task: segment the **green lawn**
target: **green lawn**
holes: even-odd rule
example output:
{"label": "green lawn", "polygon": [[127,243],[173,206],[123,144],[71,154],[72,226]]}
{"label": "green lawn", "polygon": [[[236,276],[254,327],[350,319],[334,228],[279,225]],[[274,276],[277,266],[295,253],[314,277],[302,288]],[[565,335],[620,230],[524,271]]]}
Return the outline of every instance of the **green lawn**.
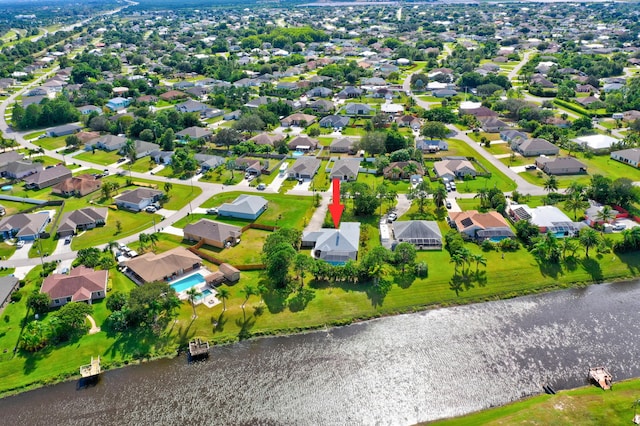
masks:
{"label": "green lawn", "polygon": [[[60,136],[56,137],[48,137],[40,139],[33,140],[32,143],[45,149],[46,150],[55,150],[63,147],[67,144],[65,140],[67,136]],[[39,132],[34,132],[37,133]]]}
{"label": "green lawn", "polygon": [[85,151],[73,157],[79,160],[91,162],[96,164],[105,165],[110,165],[117,162],[121,156],[115,151],[108,152],[101,150],[97,150],[93,151]]}
{"label": "green lawn", "polygon": [[206,245],[202,246],[200,250],[215,257],[223,260],[231,264],[238,265],[261,264],[263,261],[261,256],[263,244],[270,232],[256,229],[249,229],[242,234],[240,244],[229,248],[221,249]]}
{"label": "green lawn", "polygon": [[[234,185],[238,183],[243,180],[244,176],[243,172],[239,170],[233,171],[227,170],[224,165],[218,167],[214,170],[210,170],[205,173],[199,180],[205,182],[219,183],[227,185]],[[160,174],[164,176],[163,172],[171,167],[166,167]]]}
{"label": "green lawn", "polygon": [[40,131],[38,131],[26,134],[25,136],[24,134],[24,139],[29,140],[34,139],[46,133],[45,129]]}
{"label": "green lawn", "polygon": [[[131,171],[135,172],[144,173],[148,172],[158,165],[148,156],[141,158],[136,160],[131,166]],[[129,165],[128,163],[123,166],[124,170],[125,169],[129,170]]]}
{"label": "green lawn", "polygon": [[366,132],[363,127],[344,127],[342,131],[342,135],[347,136],[363,136]]}
{"label": "green lawn", "polygon": [[482,147],[490,153],[494,155],[510,154],[513,152],[510,147],[511,146],[507,143],[492,143],[489,148]]}
{"label": "green lawn", "polygon": [[634,379],[615,383],[614,390],[610,391],[604,391],[594,386],[584,387],[560,392],[555,395],[539,395],[502,406],[456,418],[439,421],[432,423],[438,425],[513,425],[518,424],[549,425],[629,425],[634,415],[633,403],[638,399],[640,391],[640,379]]}

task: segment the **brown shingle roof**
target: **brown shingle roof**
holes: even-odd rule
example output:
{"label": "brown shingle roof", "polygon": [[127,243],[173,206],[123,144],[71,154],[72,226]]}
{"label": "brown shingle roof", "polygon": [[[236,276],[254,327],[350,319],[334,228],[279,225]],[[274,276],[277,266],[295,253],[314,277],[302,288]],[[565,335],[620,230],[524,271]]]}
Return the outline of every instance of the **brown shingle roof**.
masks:
{"label": "brown shingle roof", "polygon": [[177,247],[173,249],[157,255],[151,252],[130,260],[126,262],[126,266],[146,282],[158,281],[177,273],[181,270],[190,269],[195,264],[201,264],[201,258],[182,247]]}
{"label": "brown shingle roof", "polygon": [[92,292],[106,291],[106,287],[108,278],[108,271],[104,270],[95,270],[81,266],[71,269],[69,275],[59,274],[53,274],[44,279],[40,292],[48,294],[51,299],[57,299],[61,298],[72,297],[72,301],[79,301],[90,300]]}

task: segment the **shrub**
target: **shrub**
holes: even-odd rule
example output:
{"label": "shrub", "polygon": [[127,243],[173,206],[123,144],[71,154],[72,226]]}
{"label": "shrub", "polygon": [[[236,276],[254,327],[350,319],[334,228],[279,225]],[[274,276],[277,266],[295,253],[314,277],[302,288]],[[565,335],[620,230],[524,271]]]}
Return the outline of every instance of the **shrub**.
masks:
{"label": "shrub", "polygon": [[491,241],[487,239],[481,243],[481,247],[483,251],[487,252],[491,251],[496,250],[496,244]]}
{"label": "shrub", "polygon": [[22,294],[20,291],[16,291],[11,294],[11,296],[10,300],[13,302],[18,302],[21,300],[23,295]]}

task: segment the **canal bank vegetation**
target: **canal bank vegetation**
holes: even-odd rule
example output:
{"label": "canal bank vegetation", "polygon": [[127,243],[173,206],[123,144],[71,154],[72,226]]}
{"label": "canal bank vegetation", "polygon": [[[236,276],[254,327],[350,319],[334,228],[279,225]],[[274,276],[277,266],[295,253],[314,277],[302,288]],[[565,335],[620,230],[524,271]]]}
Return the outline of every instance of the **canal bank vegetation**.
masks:
{"label": "canal bank vegetation", "polygon": [[458,426],[471,425],[512,425],[523,424],[546,425],[591,425],[595,426],[604,425],[631,425],[635,412],[635,404],[640,394],[640,379],[634,379],[613,384],[613,391],[604,391],[597,387],[593,386],[558,392],[554,395],[540,395],[499,407],[455,418],[429,423],[436,425],[454,425]]}

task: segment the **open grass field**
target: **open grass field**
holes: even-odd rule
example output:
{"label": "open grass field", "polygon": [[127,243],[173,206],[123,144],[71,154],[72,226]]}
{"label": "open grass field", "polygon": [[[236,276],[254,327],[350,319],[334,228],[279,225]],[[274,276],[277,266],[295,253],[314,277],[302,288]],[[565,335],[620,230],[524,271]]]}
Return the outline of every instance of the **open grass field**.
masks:
{"label": "open grass field", "polygon": [[85,151],[73,157],[79,160],[91,162],[96,164],[105,165],[110,165],[116,163],[121,156],[115,151],[109,152],[101,150],[96,150],[94,151]]}
{"label": "open grass field", "polygon": [[497,425],[534,424],[557,425],[629,425],[634,415],[633,403],[637,400],[640,393],[640,380],[635,379],[614,384],[614,390],[605,392],[593,386],[563,391],[555,395],[541,395],[515,402],[508,405],[487,410],[461,417],[434,422],[435,425]]}
{"label": "open grass field", "polygon": [[[144,173],[148,172],[158,165],[148,156],[141,158],[137,159],[131,166],[131,171],[134,172]],[[126,164],[124,168],[129,169],[129,164]]]}
{"label": "open grass field", "polygon": [[[63,147],[67,145],[65,140],[67,136],[59,136],[57,137],[48,137],[40,139],[36,139],[32,141],[32,143],[45,149],[46,150],[55,150]],[[39,132],[34,132],[37,133]]]}

